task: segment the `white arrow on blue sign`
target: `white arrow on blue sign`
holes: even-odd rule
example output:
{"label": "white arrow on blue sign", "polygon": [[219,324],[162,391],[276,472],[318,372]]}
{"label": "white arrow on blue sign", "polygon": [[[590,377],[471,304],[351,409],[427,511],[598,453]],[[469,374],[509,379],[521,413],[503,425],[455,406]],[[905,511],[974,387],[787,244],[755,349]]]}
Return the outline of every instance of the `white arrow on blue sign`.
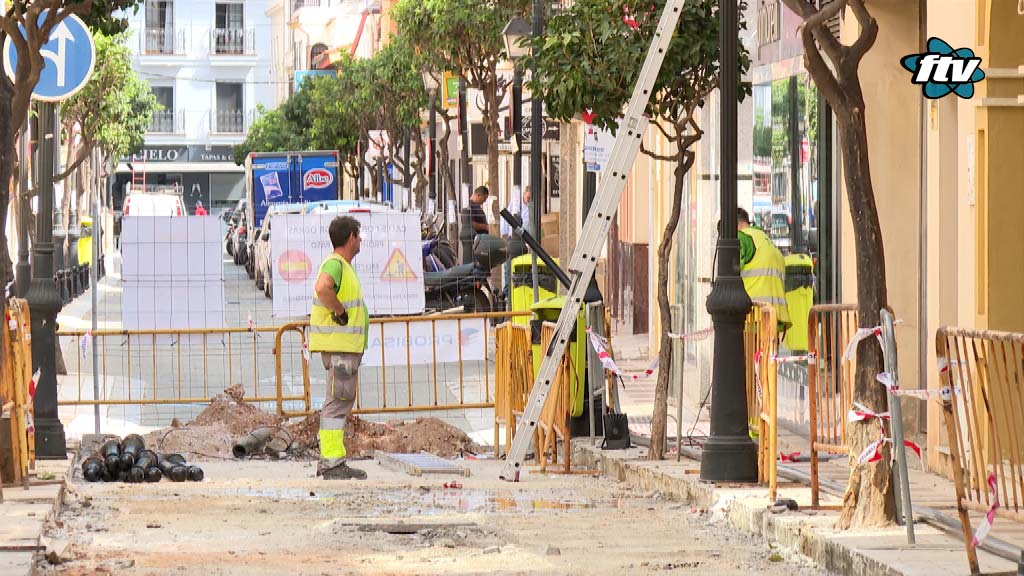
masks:
{"label": "white arrow on blue sign", "polygon": [[[92,36],[88,28],[78,16],[70,14],[53,28],[48,42],[42,46],[40,51],[44,61],[44,66],[32,95],[35,100],[55,102],[69,98],[84,87],[92,75],[95,66],[96,50]],[[3,45],[3,65],[8,76],[13,79],[15,75],[18,59],[16,50],[10,38]],[[42,26],[49,10],[43,10],[39,16],[38,25]],[[22,35],[25,35],[24,27],[20,26]]]}

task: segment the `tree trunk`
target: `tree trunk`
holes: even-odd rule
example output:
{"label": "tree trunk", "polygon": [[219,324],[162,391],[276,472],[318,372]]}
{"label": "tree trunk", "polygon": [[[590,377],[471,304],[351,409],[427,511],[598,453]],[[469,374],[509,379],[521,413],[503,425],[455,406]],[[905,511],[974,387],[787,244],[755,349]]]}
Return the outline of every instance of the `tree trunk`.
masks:
{"label": "tree trunk", "polygon": [[664,458],[667,421],[667,409],[669,382],[673,359],[671,341],[668,335],[671,325],[671,314],[668,290],[669,264],[673,241],[680,217],[685,175],[692,165],[694,157],[692,152],[682,147],[676,162],[672,206],[658,249],[658,259],[659,265],[657,282],[659,314],[661,322],[661,333],[659,353],[659,367],[656,385],[649,456],[650,460],[660,460]]}
{"label": "tree trunk", "polygon": [[[12,104],[14,93],[12,83],[6,77],[0,80],[0,291],[4,290],[7,285],[13,278],[13,266],[9,255],[8,240],[6,232],[7,217],[10,199],[10,186],[17,155],[15,141],[15,137],[18,127],[12,122]],[[6,311],[6,297],[0,297],[3,302],[0,309]],[[7,35],[0,35],[1,42]]]}
{"label": "tree trunk", "polygon": [[[487,162],[488,168],[487,185],[490,192],[496,199],[500,198],[499,193],[499,154],[498,150],[499,136],[499,115],[496,86],[488,85],[483,92],[485,103],[485,129],[488,140]],[[491,202],[491,211],[494,222],[498,221],[499,207],[500,201]],[[539,188],[536,193],[540,193]]]}
{"label": "tree trunk", "polygon": [[[887,296],[883,242],[870,177],[868,140],[862,104],[853,108],[848,120],[839,122],[845,180],[853,223],[856,251],[859,327],[872,327],[880,325],[880,310],[887,306]],[[879,423],[876,419],[847,425],[851,472],[838,525],[842,528],[890,525],[895,517],[895,499],[888,444],[884,445],[881,461],[858,466],[855,460],[864,448],[879,437]],[[882,351],[876,339],[868,338],[859,344],[853,397],[875,412],[885,412],[888,406],[886,390],[876,382],[876,375],[883,371]]]}

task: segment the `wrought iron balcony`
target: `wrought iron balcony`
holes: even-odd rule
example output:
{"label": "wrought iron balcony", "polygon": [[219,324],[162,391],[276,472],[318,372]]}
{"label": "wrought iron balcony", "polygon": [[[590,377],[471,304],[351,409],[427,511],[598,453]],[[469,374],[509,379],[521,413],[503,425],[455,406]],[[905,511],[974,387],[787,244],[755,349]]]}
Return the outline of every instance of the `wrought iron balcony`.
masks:
{"label": "wrought iron balcony", "polygon": [[254,29],[250,28],[216,28],[211,30],[210,45],[210,53],[213,55],[255,55],[255,40]]}
{"label": "wrought iron balcony", "polygon": [[142,31],[140,38],[142,46],[140,47],[143,55],[182,55],[186,54],[186,39],[185,30],[176,30],[169,28],[158,29],[151,28],[147,28]]}

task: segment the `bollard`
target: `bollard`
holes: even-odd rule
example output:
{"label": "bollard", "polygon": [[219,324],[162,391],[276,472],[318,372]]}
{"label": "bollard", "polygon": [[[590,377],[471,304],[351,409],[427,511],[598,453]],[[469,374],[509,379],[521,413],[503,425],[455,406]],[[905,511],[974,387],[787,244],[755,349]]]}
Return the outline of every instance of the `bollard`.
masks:
{"label": "bollard", "polygon": [[[900,397],[890,389],[888,394],[891,435],[896,456],[897,509],[902,505],[904,522],[906,527],[908,544],[915,544],[916,542],[905,446]],[[894,318],[888,309],[881,309],[884,369],[890,376],[894,386],[898,391],[898,373],[894,327]]]}

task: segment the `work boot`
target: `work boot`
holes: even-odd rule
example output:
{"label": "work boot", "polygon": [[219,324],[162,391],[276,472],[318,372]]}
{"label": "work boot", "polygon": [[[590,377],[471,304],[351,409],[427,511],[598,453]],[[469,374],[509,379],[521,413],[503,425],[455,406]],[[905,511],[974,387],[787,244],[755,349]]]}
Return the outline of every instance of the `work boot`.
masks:
{"label": "work boot", "polygon": [[329,480],[341,480],[352,479],[365,480],[367,477],[367,473],[359,469],[349,467],[345,461],[339,465],[321,470],[318,469],[317,475]]}

